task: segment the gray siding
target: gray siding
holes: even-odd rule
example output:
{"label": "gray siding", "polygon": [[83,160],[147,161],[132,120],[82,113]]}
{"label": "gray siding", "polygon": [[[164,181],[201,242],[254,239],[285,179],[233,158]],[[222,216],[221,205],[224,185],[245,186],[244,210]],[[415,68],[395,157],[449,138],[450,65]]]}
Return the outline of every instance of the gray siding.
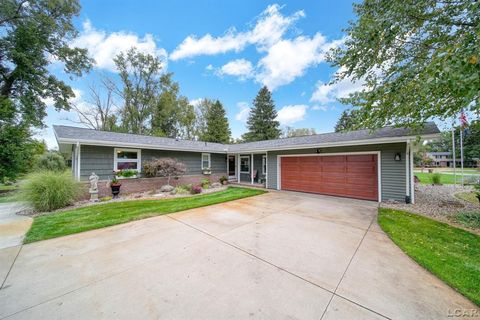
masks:
{"label": "gray siding", "polygon": [[[81,145],[81,180],[88,180],[91,172],[95,172],[102,180],[111,178],[114,165],[114,147]],[[197,152],[191,152],[173,151],[161,150],[141,149],[141,156],[142,166],[146,162],[154,158],[170,157],[175,158],[187,165],[187,171],[186,175],[197,175],[202,174],[201,165],[201,153]],[[219,154],[211,153],[211,164],[212,174],[226,175],[227,168],[226,159],[226,154]]]}
{"label": "gray siding", "polygon": [[[390,200],[405,201],[407,177],[406,168],[406,143],[396,143],[394,144],[386,144],[343,147],[321,148],[321,153],[359,152],[364,151],[381,151],[381,185],[382,201]],[[277,155],[300,154],[316,154],[316,149],[301,149],[299,150],[291,150],[268,152],[268,170],[267,187],[273,189],[277,188]],[[394,161],[394,156],[397,152],[401,154],[401,161]]]}

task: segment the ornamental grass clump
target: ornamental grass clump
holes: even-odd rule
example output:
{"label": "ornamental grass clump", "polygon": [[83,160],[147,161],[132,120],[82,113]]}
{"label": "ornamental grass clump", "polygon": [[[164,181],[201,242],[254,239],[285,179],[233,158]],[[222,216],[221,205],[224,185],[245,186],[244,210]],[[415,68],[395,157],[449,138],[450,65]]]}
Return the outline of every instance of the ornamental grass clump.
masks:
{"label": "ornamental grass clump", "polygon": [[432,184],[436,185],[440,185],[441,183],[441,174],[439,173],[435,173],[433,174],[432,174],[431,178]]}
{"label": "ornamental grass clump", "polygon": [[57,209],[62,208],[74,203],[78,196],[80,191],[80,186],[73,178],[70,172],[41,171],[28,175],[26,180],[21,186],[21,190],[22,198],[29,202],[36,211],[42,212],[51,211]]}

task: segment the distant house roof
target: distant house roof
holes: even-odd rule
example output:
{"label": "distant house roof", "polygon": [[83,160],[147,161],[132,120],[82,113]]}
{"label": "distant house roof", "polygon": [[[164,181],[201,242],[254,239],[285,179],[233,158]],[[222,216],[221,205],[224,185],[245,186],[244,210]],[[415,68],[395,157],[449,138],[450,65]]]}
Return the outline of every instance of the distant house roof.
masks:
{"label": "distant house roof", "polygon": [[447,156],[451,155],[451,152],[447,151],[445,152],[427,152],[427,155],[429,155],[436,156],[434,155],[443,156]]}
{"label": "distant house roof", "polygon": [[75,143],[99,145],[158,149],[224,153],[255,152],[275,150],[317,147],[340,146],[344,145],[367,144],[400,142],[412,139],[419,135],[423,137],[436,137],[440,132],[434,122],[426,123],[421,131],[415,132],[408,128],[384,127],[372,133],[367,130],[318,134],[306,136],[269,140],[236,144],[224,144],[187,140],[180,140],[168,138],[102,131],[76,127],[54,125],[54,129],[58,144],[70,144]]}

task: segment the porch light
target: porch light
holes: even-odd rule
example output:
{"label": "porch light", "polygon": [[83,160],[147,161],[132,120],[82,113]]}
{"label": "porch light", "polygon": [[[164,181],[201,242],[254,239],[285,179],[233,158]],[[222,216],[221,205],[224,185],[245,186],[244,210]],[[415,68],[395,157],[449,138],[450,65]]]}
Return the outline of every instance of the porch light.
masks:
{"label": "porch light", "polygon": [[394,160],[397,161],[401,161],[401,154],[400,153],[396,153],[394,157]]}

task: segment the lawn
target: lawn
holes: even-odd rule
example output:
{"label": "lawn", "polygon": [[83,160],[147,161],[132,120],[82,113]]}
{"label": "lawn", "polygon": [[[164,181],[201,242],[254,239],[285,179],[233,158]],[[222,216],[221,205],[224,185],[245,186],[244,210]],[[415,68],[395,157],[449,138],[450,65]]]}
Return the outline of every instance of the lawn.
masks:
{"label": "lawn", "polygon": [[262,194],[267,192],[263,190],[235,187],[230,187],[226,190],[208,194],[189,197],[159,200],[137,200],[117,202],[112,202],[104,204],[94,205],[46,215],[35,217],[32,225],[25,238],[24,242],[28,243],[96,229],[146,218],[225,202],[243,198]]}
{"label": "lawn", "polygon": [[[433,174],[431,173],[419,173],[418,172],[414,173],[419,179],[421,184],[432,184],[432,182],[431,178]],[[440,174],[440,180],[441,184],[454,184],[455,180],[455,176],[452,174]],[[461,183],[461,178],[458,174],[457,177],[457,184]]]}
{"label": "lawn", "polygon": [[473,234],[461,229],[421,216],[398,210],[379,208],[378,221],[381,227],[402,250],[422,266],[480,306],[480,258],[480,236]]}

